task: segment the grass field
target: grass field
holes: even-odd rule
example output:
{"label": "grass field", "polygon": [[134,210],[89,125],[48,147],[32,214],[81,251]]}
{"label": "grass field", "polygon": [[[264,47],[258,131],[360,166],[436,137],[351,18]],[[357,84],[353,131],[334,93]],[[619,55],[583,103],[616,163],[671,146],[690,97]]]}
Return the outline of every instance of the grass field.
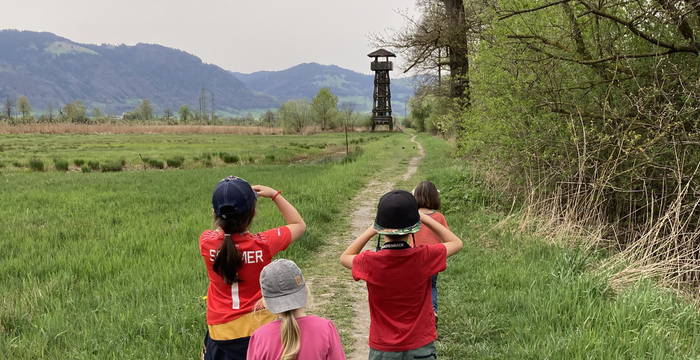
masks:
{"label": "grass field", "polygon": [[[162,162],[164,167],[169,166],[165,163],[171,159],[183,159],[182,164],[177,167],[194,168],[220,166],[227,162],[248,164],[263,163],[284,163],[322,157],[335,153],[342,153],[345,149],[345,135],[335,134],[321,134],[313,136],[257,136],[234,134],[221,135],[203,134],[110,134],[103,135],[92,134],[0,134],[0,171],[8,172],[17,171],[31,171],[31,160],[43,162],[44,170],[56,170],[60,161],[66,161],[69,170],[80,170],[82,163],[96,162],[103,165],[117,163],[122,164],[125,170],[136,170],[159,167],[150,163],[149,159]],[[378,139],[384,135],[374,134],[359,134],[353,133],[348,136],[352,146]]]}
{"label": "grass field", "polygon": [[441,140],[428,136],[420,138],[427,150],[427,156],[414,180],[426,178],[436,183],[441,190],[444,212],[453,230],[466,241],[462,252],[449,260],[448,269],[439,279],[440,328],[439,355],[444,359],[700,359],[700,314],[695,304],[649,282],[639,283],[618,294],[609,288],[604,274],[596,275],[596,266],[605,254],[552,245],[518,227],[516,221],[504,221],[511,204],[499,205],[499,200],[482,185],[478,177],[473,175],[462,160],[450,160],[452,148]]}
{"label": "grass field", "polygon": [[[255,183],[263,183],[283,190],[286,197],[297,206],[307,222],[309,231],[283,255],[304,264],[329,234],[345,221],[340,216],[354,193],[364,185],[376,171],[413,154],[407,151],[408,137],[400,134],[377,137],[375,141],[368,141],[374,135],[354,134],[365,139],[361,144],[363,150],[352,162],[326,161],[285,164],[261,164],[165,171],[136,171],[112,173],[46,172],[11,171],[0,174],[0,249],[0,354],[7,359],[190,359],[197,356],[205,329],[203,296],[206,291],[206,277],[197,248],[197,237],[201,231],[211,226],[210,196],[214,184],[226,175],[235,174]],[[17,138],[2,136],[0,141],[13,146],[2,153],[20,154],[31,145],[36,156],[48,158],[63,150],[67,158],[75,154],[74,145],[89,144],[78,153],[85,158],[139,151],[157,136],[120,138],[136,139],[121,145],[116,137],[94,138],[81,136]],[[306,137],[234,137],[208,142],[196,136],[161,142],[150,151],[160,154],[214,151],[224,143],[227,151],[244,151],[246,145],[264,152],[274,146],[289,148],[290,142],[317,143],[341,143],[342,134]],[[269,201],[261,200],[253,229],[258,230],[281,224],[282,220]],[[301,149],[297,154],[314,153],[315,148]],[[110,144],[104,152],[100,143]]]}

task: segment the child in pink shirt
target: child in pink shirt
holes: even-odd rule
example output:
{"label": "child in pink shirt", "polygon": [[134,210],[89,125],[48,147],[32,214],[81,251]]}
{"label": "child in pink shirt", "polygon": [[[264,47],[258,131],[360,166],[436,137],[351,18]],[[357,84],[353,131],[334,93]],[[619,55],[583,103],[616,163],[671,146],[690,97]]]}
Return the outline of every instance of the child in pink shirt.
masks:
{"label": "child in pink shirt", "polygon": [[345,360],[345,356],[339,335],[332,321],[312,315],[306,315],[304,309],[307,303],[308,291],[303,277],[300,270],[294,262],[284,259],[280,259],[272,262],[263,269],[260,276],[260,284],[265,305],[269,311],[278,315],[280,319],[263,326],[256,330],[251,337],[247,354],[247,359],[256,360]]}

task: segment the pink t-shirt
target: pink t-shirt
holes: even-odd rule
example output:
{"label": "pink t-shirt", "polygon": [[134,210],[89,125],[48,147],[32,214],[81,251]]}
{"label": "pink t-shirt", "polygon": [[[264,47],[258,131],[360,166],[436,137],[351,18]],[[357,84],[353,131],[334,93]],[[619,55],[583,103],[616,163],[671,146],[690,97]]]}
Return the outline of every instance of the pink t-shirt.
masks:
{"label": "pink t-shirt", "polygon": [[[305,360],[345,360],[345,354],[337,331],[332,321],[317,316],[309,315],[298,318],[297,319],[301,335],[301,340],[300,351],[297,358]],[[281,321],[277,320],[263,326],[256,330],[250,339],[247,355],[247,359],[262,360],[279,360],[282,352],[281,336],[280,331]]]}

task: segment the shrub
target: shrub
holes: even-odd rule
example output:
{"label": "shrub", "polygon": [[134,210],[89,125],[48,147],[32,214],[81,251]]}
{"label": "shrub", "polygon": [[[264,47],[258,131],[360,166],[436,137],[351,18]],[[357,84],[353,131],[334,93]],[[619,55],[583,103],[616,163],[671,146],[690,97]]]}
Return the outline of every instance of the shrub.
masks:
{"label": "shrub", "polygon": [[124,159],[120,159],[120,161],[119,161],[122,166],[122,167],[126,166],[126,160]]}
{"label": "shrub", "polygon": [[65,160],[58,159],[54,159],[54,166],[56,170],[63,171],[68,171],[69,167],[69,162]]}
{"label": "shrub", "polygon": [[267,154],[265,157],[266,160],[269,161],[275,161],[275,155],[273,154]]}
{"label": "shrub", "polygon": [[123,166],[121,160],[117,161],[110,161],[105,163],[101,165],[101,168],[102,172],[118,172],[123,170]]}
{"label": "shrub", "polygon": [[168,167],[177,168],[183,167],[182,166],[185,160],[183,157],[179,157],[178,155],[178,157],[167,159],[166,162]]}
{"label": "shrub", "polygon": [[87,165],[90,169],[95,171],[100,169],[100,165],[99,161],[89,161],[88,160]]}
{"label": "shrub", "polygon": [[238,155],[232,154],[226,154],[220,158],[225,162],[223,163],[237,163],[240,161],[240,157]]}
{"label": "shrub", "polygon": [[13,160],[12,165],[15,167],[19,168],[24,167],[24,164],[22,162],[18,161],[14,161]]}
{"label": "shrub", "polygon": [[249,156],[248,159],[248,163],[255,163],[255,158],[253,156]]}
{"label": "shrub", "polygon": [[5,168],[6,166],[5,162],[1,161],[0,162],[0,168]]}
{"label": "shrub", "polygon": [[82,167],[85,163],[85,160],[81,159],[75,159],[73,162],[75,166],[82,168]]}
{"label": "shrub", "polygon": [[44,166],[44,162],[40,159],[34,158],[29,161],[29,167],[34,171],[44,171],[45,167]]}
{"label": "shrub", "polygon": [[92,169],[87,165],[82,165],[81,168],[80,168],[83,173],[88,173],[92,171]]}

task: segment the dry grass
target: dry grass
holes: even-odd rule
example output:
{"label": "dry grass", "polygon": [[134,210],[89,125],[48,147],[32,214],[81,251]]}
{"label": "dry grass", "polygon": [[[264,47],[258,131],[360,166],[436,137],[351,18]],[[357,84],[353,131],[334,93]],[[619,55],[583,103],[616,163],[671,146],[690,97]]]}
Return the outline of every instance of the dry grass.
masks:
{"label": "dry grass", "polygon": [[644,279],[652,279],[663,286],[679,290],[685,294],[691,293],[697,298],[700,294],[700,235],[697,222],[697,213],[700,208],[700,199],[690,204],[686,200],[689,195],[690,181],[683,186],[679,186],[676,198],[661,216],[652,217],[634,233],[619,234],[620,228],[619,224],[606,222],[601,215],[602,196],[596,191],[571,191],[571,186],[563,186],[545,198],[541,198],[538,191],[533,190],[519,219],[519,230],[525,232],[533,231],[551,243],[588,249],[603,248],[612,250],[613,254],[596,266],[596,272],[608,275],[611,289],[620,292]]}
{"label": "dry grass", "polygon": [[0,134],[230,134],[253,135],[275,135],[282,134],[282,130],[278,128],[246,126],[202,125],[138,125],[116,124],[97,124],[93,125],[83,124],[30,124],[16,125],[0,124]]}

